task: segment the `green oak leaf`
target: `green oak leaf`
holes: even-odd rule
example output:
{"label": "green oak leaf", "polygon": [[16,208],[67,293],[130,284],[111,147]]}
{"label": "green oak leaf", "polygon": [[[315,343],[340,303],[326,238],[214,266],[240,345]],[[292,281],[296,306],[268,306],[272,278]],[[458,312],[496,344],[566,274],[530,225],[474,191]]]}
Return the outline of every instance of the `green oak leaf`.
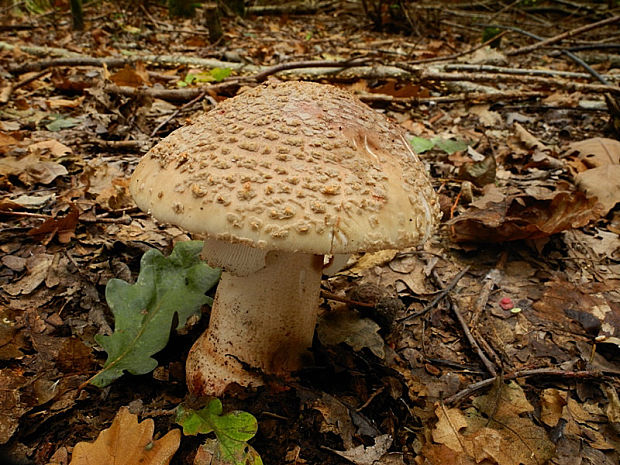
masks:
{"label": "green oak leaf", "polygon": [[175,313],[178,317],[177,329],[182,328],[191,315],[199,314],[201,305],[212,303],[212,299],[204,294],[219,280],[220,270],[211,268],[201,260],[199,255],[204,243],[200,241],[188,241],[177,243],[169,257],[165,257],[158,251],[153,249],[146,252],[141,259],[139,277],[134,285],[118,279],[111,279],[106,286],[106,299],[114,317],[115,330],[111,336],[97,335],[95,339],[109,355],[102,370],[91,379],[90,383],[100,387],[105,387],[122,375],[124,370],[136,375],[148,373],[157,367],[157,361],[151,356],[166,347]]}
{"label": "green oak leaf", "polygon": [[200,410],[186,409],[182,405],[177,408],[177,415],[176,422],[183,427],[183,433],[187,435],[206,434],[213,432],[216,437],[217,446],[215,452],[219,460],[230,465],[263,465],[259,454],[247,443],[257,432],[257,419],[248,412],[240,411],[234,411],[223,414],[223,408],[220,400],[215,398],[209,400],[206,406]]}
{"label": "green oak leaf", "polygon": [[45,126],[48,130],[53,132],[57,132],[63,129],[71,128],[79,124],[81,120],[74,118],[70,117],[66,117],[62,115],[58,114],[54,114],[49,117],[52,119],[50,123],[46,124]]}
{"label": "green oak leaf", "polygon": [[436,143],[438,148],[450,155],[456,152],[466,150],[468,146],[464,141],[451,139],[442,139],[436,138],[432,141]]}
{"label": "green oak leaf", "polygon": [[420,154],[432,149],[435,145],[435,142],[431,140],[416,136],[414,136],[410,142],[413,148],[416,153]]}

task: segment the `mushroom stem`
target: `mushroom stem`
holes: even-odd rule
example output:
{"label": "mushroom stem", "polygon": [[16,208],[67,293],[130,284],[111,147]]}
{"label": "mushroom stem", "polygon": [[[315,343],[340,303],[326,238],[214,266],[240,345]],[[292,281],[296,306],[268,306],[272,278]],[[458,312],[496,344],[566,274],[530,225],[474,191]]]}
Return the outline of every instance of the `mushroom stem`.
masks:
{"label": "mushroom stem", "polygon": [[[196,342],[189,353],[186,367],[189,390],[196,395],[220,395],[228,385],[234,382],[245,386],[262,384],[260,373],[283,374],[300,368],[303,356],[312,343],[319,301],[323,257],[319,255],[272,251],[267,254],[265,267],[247,276],[236,276],[228,272],[223,273],[216,293],[208,329]],[[242,363],[257,369],[254,373],[244,370]]]}

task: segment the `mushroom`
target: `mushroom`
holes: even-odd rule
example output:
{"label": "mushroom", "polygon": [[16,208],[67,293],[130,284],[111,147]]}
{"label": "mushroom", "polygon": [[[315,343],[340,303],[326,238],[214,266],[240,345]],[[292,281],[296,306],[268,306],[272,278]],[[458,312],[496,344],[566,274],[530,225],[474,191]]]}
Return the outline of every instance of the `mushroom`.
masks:
{"label": "mushroom", "polygon": [[422,162],[416,157],[398,126],[345,91],[329,85],[303,82],[266,83],[227,100],[166,137],[143,157],[132,176],[130,190],[138,206],[163,222],[172,223],[206,238],[202,256],[212,265],[224,269],[215,296],[208,329],[195,343],[188,356],[186,371],[189,389],[195,395],[220,395],[229,384],[260,386],[263,373],[282,375],[300,368],[312,341],[318,309],[324,256],[402,248],[425,242],[439,219],[438,201]]}

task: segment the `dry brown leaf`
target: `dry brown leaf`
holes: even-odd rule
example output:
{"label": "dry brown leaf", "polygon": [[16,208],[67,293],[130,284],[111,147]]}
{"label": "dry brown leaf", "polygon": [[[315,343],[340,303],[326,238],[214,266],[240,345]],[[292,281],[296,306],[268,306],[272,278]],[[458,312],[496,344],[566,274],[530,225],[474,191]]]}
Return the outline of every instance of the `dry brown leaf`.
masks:
{"label": "dry brown leaf", "polygon": [[567,403],[566,398],[566,394],[554,388],[548,388],[550,389],[545,389],[541,395],[541,421],[551,427],[555,427],[562,416],[563,408]]}
{"label": "dry brown leaf", "polygon": [[124,68],[115,73],[110,76],[110,80],[119,86],[139,87],[143,85],[150,85],[148,75],[143,64],[139,62],[137,62],[134,69],[130,64],[126,64]]}
{"label": "dry brown leaf", "polygon": [[130,413],[127,407],[123,407],[118,412],[110,428],[102,431],[93,443],[81,442],[75,445],[70,465],[167,465],[178,448],[180,443],[180,430],[176,429],[169,431],[164,437],[153,441],[154,423],[153,419],[147,419],[139,423],[136,415]]}
{"label": "dry brown leaf", "polygon": [[597,137],[573,143],[568,146],[564,152],[563,156],[567,159],[568,164],[574,175],[585,170],[609,165],[620,164],[620,141],[612,139]]}
{"label": "dry brown leaf", "polygon": [[596,206],[596,199],[588,199],[582,192],[561,191],[558,185],[558,190],[543,198],[539,198],[524,194],[518,194],[509,195],[498,201],[489,199],[484,208],[479,208],[480,203],[474,202],[467,211],[447,223],[450,227],[451,239],[456,242],[503,242],[524,239],[537,239],[546,237],[568,229],[579,228],[600,217],[600,208]]}
{"label": "dry brown leaf", "polygon": [[460,431],[468,426],[467,419],[459,409],[455,408],[448,409],[439,405],[436,408],[436,414],[439,420],[432,432],[432,437],[434,442],[445,445],[454,451],[459,452],[464,452],[463,441]]}
{"label": "dry brown leaf", "polygon": [[320,433],[331,432],[342,438],[343,444],[346,449],[353,447],[353,437],[357,429],[354,425],[348,408],[340,402],[337,401],[334,397],[324,394],[321,398],[317,398],[312,404],[312,408],[320,412],[323,418],[320,428]]}
{"label": "dry brown leaf", "polygon": [[34,143],[29,145],[28,149],[30,153],[35,154],[40,157],[40,156],[48,154],[55,158],[59,158],[72,153],[72,149],[64,144],[54,139],[50,139],[48,140]]}
{"label": "dry brown leaf", "polygon": [[529,149],[548,150],[548,148],[537,138],[525,129],[522,125],[515,121],[514,126],[515,132],[520,141]]}
{"label": "dry brown leaf", "polygon": [[576,184],[580,190],[584,191],[589,198],[596,198],[603,207],[602,214],[605,215],[618,203],[620,203],[620,164],[608,166],[602,166],[590,169],[577,174],[575,177]]}
{"label": "dry brown leaf", "polygon": [[8,152],[13,146],[18,144],[20,142],[12,136],[8,134],[1,132],[0,133],[0,154],[4,154]]}
{"label": "dry brown leaf", "polygon": [[50,243],[54,236],[57,236],[60,243],[64,244],[69,243],[74,236],[78,222],[80,213],[79,209],[75,206],[71,205],[70,210],[66,215],[60,218],[49,218],[40,225],[28,231],[28,235],[36,238],[44,244]]}
{"label": "dry brown leaf", "polygon": [[54,256],[50,254],[40,253],[28,258],[25,264],[28,273],[15,283],[10,283],[3,286],[4,291],[13,296],[16,296],[21,294],[26,295],[34,291],[46,278],[48,271],[52,264]]}
{"label": "dry brown leaf", "polygon": [[26,406],[21,397],[20,389],[28,384],[29,380],[23,376],[23,369],[15,370],[6,368],[0,370],[0,386],[3,386],[0,390],[0,444],[4,444],[9,441],[19,424],[19,418],[31,408]]}
{"label": "dry brown leaf", "polygon": [[488,394],[477,397],[473,402],[475,407],[489,417],[505,418],[506,417],[514,417],[523,413],[532,412],[534,408],[527,399],[521,387],[515,382],[511,382],[507,384],[501,383],[493,388]]}
{"label": "dry brown leaf", "polygon": [[68,172],[64,166],[55,162],[41,160],[37,154],[31,154],[21,158],[15,157],[5,157],[0,160],[0,176],[17,176],[21,182],[27,185],[32,185],[37,183],[44,184],[50,184],[56,177],[68,174]]}
{"label": "dry brown leaf", "polygon": [[471,457],[465,454],[456,451],[442,444],[436,444],[426,443],[420,453],[415,459],[415,463],[421,465],[477,465],[477,462]]}
{"label": "dry brown leaf", "polygon": [[344,342],[356,351],[360,351],[364,348],[368,348],[373,354],[382,359],[385,357],[385,344],[382,338],[378,333],[381,328],[378,324],[369,318],[365,318],[355,311],[344,310],[327,312],[319,318],[317,329],[317,335],[322,344],[327,345],[337,345]]}
{"label": "dry brown leaf", "polygon": [[432,433],[433,441],[441,444],[463,456],[469,457],[472,461],[454,462],[437,462],[430,458],[439,453],[445,455],[448,451],[425,447],[422,453],[429,454],[430,463],[492,463],[500,465],[535,465],[546,462],[553,455],[553,444],[548,440],[544,429],[534,424],[530,418],[519,415],[533,411],[533,407],[527,400],[520,386],[513,382],[506,385],[502,382],[495,385],[489,393],[474,399],[473,404],[477,409],[468,409],[466,415],[457,408],[448,409],[441,405],[437,407],[436,414],[439,419]]}
{"label": "dry brown leaf", "polygon": [[330,449],[333,452],[345,458],[349,461],[357,465],[379,465],[383,463],[381,459],[387,452],[393,441],[392,436],[385,434],[374,438],[375,444],[371,446],[360,445],[345,451],[341,451]]}

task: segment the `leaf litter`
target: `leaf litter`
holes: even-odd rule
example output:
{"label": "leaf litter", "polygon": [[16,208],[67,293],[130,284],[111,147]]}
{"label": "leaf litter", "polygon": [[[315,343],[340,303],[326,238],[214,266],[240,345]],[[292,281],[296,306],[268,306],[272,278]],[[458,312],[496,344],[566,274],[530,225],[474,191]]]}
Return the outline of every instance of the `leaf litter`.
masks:
{"label": "leaf litter", "polygon": [[[432,243],[419,250],[391,251],[354,257],[349,268],[322,282],[337,302],[325,297],[324,317],[341,310],[366,326],[352,340],[342,335],[340,322],[331,324],[338,337],[316,340],[314,364],[292,381],[272,379],[268,389],[249,392],[234,389],[223,398],[225,409],[252,412],[259,424],[251,445],[269,463],[406,463],[581,463],[605,464],[618,462],[618,384],[619,244],[616,141],[605,127],[605,113],[582,109],[602,101],[599,94],[565,91],[543,83],[536,88],[545,100],[486,103],[457,100],[447,105],[430,99],[495,89],[495,83],[473,86],[457,81],[444,88],[433,81],[407,82],[388,76],[330,76],[324,79],[357,92],[407,129],[435,180],[446,221]],[[171,412],[185,397],[183,362],[190,345],[207,323],[204,318],[184,334],[171,333],[166,347],[156,355],[158,366],[151,374],[125,375],[103,390],[79,388],[106,364],[98,339],[112,332],[115,320],[105,300],[105,285],[113,279],[135,282],[143,253],[154,247],[169,256],[173,244],[190,238],[180,229],[158,223],[136,210],[127,192],[127,179],[142,152],[187,119],[235,93],[236,87],[206,88],[209,98],[188,105],[145,95],[111,93],[111,84],[138,89],[195,89],[238,77],[234,69],[137,61],[116,68],[57,66],[47,73],[27,72],[1,76],[0,93],[8,102],[0,108],[0,263],[0,411],[0,452],[44,464],[74,454],[123,416],[123,432],[143,429],[134,417],[130,422],[121,407],[138,401],[144,418],[154,417],[160,437],[175,429]],[[95,24],[78,40],[65,24],[51,26],[51,16],[30,17],[40,34],[7,29],[7,44],[62,46],[69,57],[79,54],[101,57],[142,50],[165,55],[212,56],[268,66],[297,59],[337,59],[370,54],[382,65],[438,57],[480,42],[477,34],[426,17],[415,45],[405,35],[359,28],[364,14],[351,5],[336,6],[331,15],[244,18],[244,29],[227,17],[227,42],[211,47],[203,36],[168,30],[161,23],[186,28],[197,26],[167,18],[164,11],[148,9],[160,24],[137,10],[125,15],[103,1],[91,10],[107,18],[105,26]],[[185,437],[171,463],[209,463],[219,444]],[[469,329],[500,374],[493,378],[470,346],[455,315],[455,302]],[[5,69],[36,62],[40,57],[1,45],[0,60]],[[528,61],[485,48],[476,55],[481,64],[530,66]],[[435,276],[447,282],[467,265],[471,268],[445,295]],[[544,53],[527,59],[578,71]],[[519,10],[513,7],[499,14],[506,23],[514,24]],[[3,20],[8,25],[23,23],[17,6]],[[152,428],[146,447],[133,443],[126,449],[138,452],[151,448]],[[555,24],[563,22],[536,12],[527,13]],[[588,38],[594,41],[604,38],[595,29]],[[599,64],[600,71],[613,74],[609,64]],[[587,17],[576,14],[575,23],[587,23]],[[35,79],[18,87],[12,85],[25,78]],[[448,16],[459,7],[452,5],[442,13]],[[400,324],[403,316],[420,314]]]}

